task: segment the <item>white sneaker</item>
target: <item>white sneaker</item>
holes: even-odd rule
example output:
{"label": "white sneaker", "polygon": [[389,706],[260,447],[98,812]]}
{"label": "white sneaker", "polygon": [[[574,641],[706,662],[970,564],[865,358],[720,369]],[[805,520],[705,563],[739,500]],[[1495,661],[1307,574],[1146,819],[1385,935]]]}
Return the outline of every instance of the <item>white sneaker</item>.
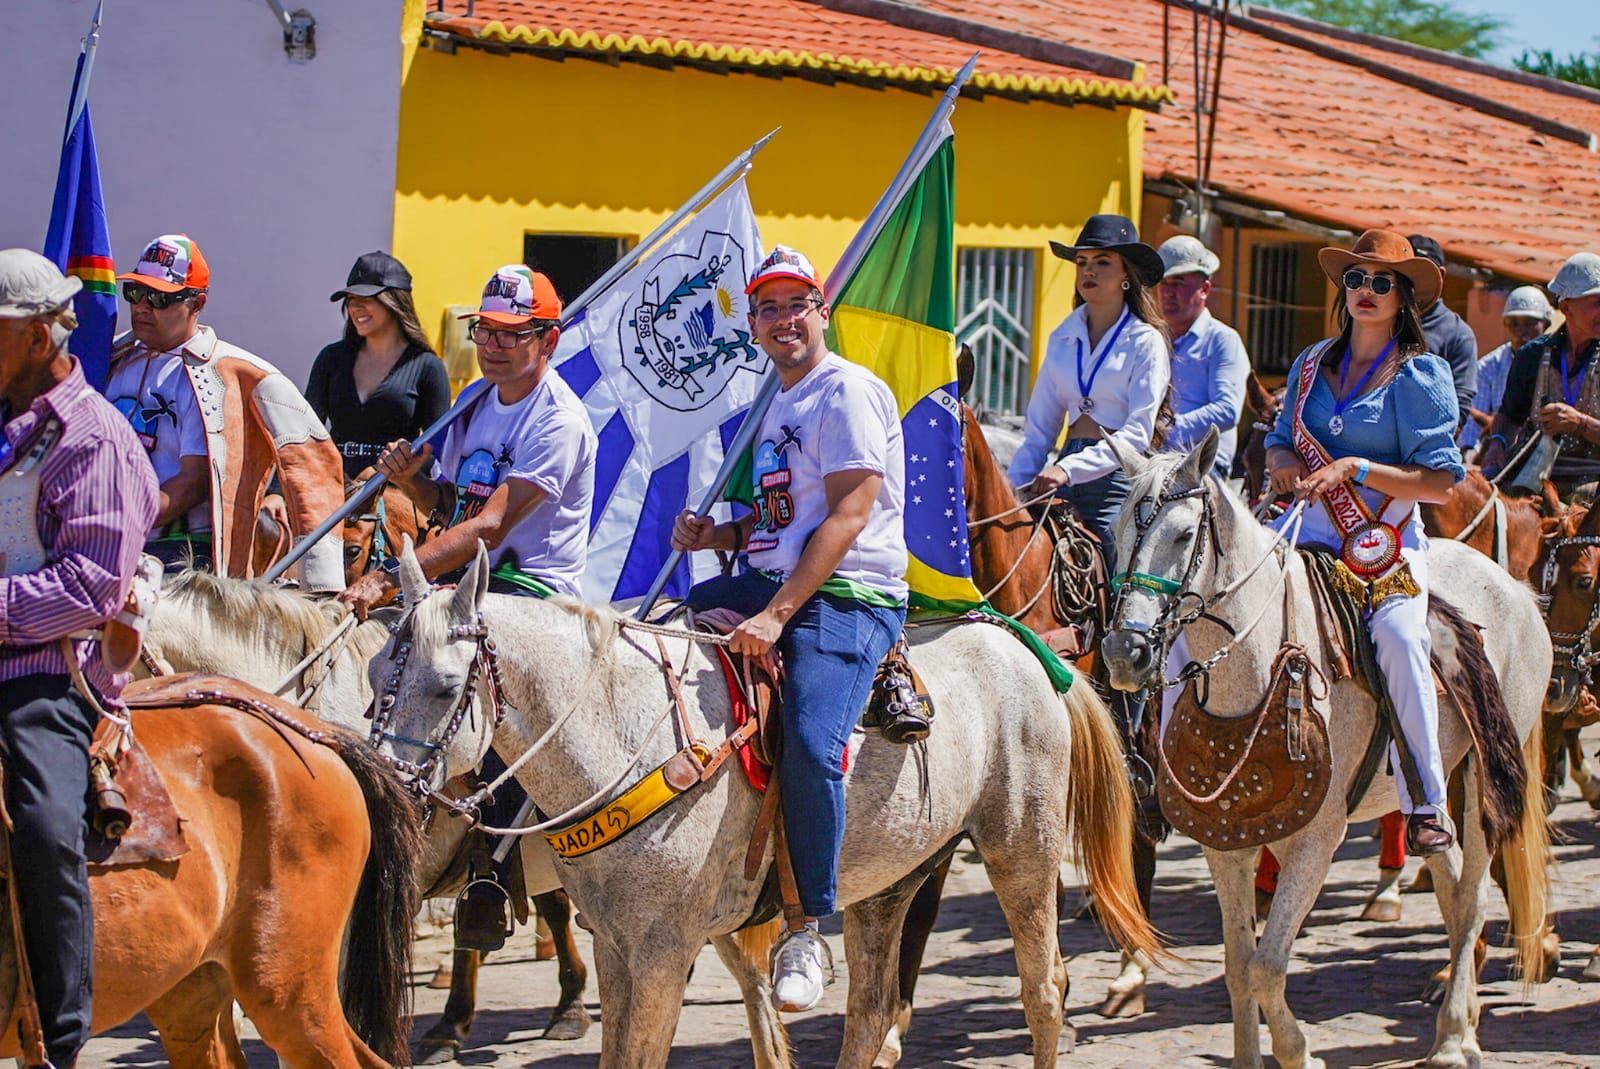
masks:
{"label": "white sneaker", "polygon": [[812,1009],[820,1002],[826,985],[831,982],[833,969],[830,949],[815,929],[807,928],[797,931],[786,932],[774,949],[773,984],[773,1003],[779,1012],[802,1012]]}

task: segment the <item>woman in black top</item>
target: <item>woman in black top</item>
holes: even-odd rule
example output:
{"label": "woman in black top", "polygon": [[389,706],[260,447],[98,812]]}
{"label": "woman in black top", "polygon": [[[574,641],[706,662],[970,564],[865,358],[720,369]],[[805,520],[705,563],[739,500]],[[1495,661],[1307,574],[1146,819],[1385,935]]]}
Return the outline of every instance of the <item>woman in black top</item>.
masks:
{"label": "woman in black top", "polygon": [[345,477],[349,480],[374,463],[384,445],[399,438],[414,438],[448,409],[451,398],[447,372],[422,332],[412,300],[410,274],[398,260],[381,251],[361,255],[350,272],[346,286],[329,299],[344,302],[345,326],[343,339],[322,349],[312,368],[305,395],[343,455]]}

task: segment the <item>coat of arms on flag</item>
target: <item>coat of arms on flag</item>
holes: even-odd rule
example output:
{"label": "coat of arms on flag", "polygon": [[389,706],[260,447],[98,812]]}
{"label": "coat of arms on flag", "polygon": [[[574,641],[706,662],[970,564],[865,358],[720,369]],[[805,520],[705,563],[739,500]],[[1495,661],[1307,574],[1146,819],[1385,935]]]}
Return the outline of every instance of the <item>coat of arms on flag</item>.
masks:
{"label": "coat of arms on flag", "polygon": [[[722,462],[724,446],[731,440],[768,371],[769,361],[750,336],[745,281],[764,254],[743,179],[730,185],[657,250],[588,304],[580,319],[567,325],[552,363],[586,405],[599,440],[588,564],[583,583],[584,598],[597,603],[643,596],[668,556],[673,518],[707,493]],[[708,559],[695,574],[686,558],[667,587],[668,594],[679,595],[714,566]]]}

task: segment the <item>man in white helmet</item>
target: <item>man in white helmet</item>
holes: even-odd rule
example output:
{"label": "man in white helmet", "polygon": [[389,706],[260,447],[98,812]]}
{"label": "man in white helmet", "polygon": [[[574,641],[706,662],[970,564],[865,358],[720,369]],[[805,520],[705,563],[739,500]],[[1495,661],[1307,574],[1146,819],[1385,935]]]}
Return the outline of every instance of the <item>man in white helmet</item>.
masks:
{"label": "man in white helmet", "polygon": [[1464,451],[1476,445],[1489,427],[1501,405],[1514,352],[1547,331],[1554,316],[1554,310],[1540,289],[1532,285],[1515,288],[1508,296],[1501,317],[1508,340],[1481,356],[1478,365],[1476,392],[1470,418],[1458,434],[1458,444]]}
{"label": "man in white helmet", "polygon": [[1600,474],[1600,375],[1594,370],[1600,345],[1600,255],[1584,252],[1571,256],[1547,287],[1566,321],[1558,330],[1531,340],[1514,354],[1501,407],[1492,424],[1482,463],[1486,474],[1494,474],[1506,461],[1515,439],[1539,432],[1557,440],[1561,447],[1549,476],[1563,497],[1592,497],[1592,489]]}

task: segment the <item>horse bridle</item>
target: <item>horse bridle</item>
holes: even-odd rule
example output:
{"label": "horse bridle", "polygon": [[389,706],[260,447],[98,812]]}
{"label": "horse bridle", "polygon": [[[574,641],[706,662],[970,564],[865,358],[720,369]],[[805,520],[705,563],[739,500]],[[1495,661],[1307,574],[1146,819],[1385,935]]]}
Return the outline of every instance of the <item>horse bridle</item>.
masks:
{"label": "horse bridle", "polygon": [[390,628],[393,649],[388,658],[392,667],[389,679],[368,710],[372,725],[368,742],[377,749],[385,740],[421,750],[425,755],[419,763],[386,754],[386,759],[407,781],[410,788],[420,796],[431,797],[435,786],[432,781],[442,756],[458,735],[472,709],[480,678],[487,681],[487,696],[495,729],[506,719],[508,705],[499,668],[497,650],[481,612],[473,624],[455,625],[447,630],[447,640],[473,639],[476,647],[465,678],[440,729],[422,740],[388,731],[396,707],[401,679],[412,648],[415,614],[425,597],[409,607]]}
{"label": "horse bridle", "polygon": [[[1580,673],[1585,673],[1600,662],[1600,653],[1594,649],[1594,635],[1600,624],[1600,588],[1596,588],[1588,619],[1583,631],[1578,633],[1550,630],[1554,667],[1567,666]],[[1559,576],[1559,555],[1563,549],[1575,546],[1600,546],[1600,535],[1575,535],[1552,540],[1541,578],[1541,589],[1537,597],[1547,619],[1555,597],[1555,584]]]}

